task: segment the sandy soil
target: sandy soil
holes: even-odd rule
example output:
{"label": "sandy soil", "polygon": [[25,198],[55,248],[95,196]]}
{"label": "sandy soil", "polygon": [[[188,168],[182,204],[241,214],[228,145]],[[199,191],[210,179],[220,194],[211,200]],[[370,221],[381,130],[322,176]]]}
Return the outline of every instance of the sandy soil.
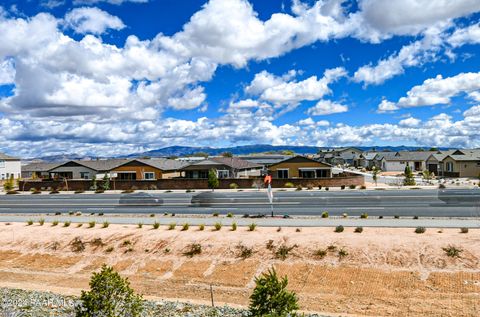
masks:
{"label": "sandy soil", "polygon": [[[0,224],[0,286],[49,291],[65,294],[79,294],[81,289],[87,289],[91,273],[105,263],[113,266],[124,275],[129,277],[135,289],[149,298],[182,299],[197,302],[210,302],[210,285],[213,285],[215,302],[236,305],[248,305],[248,298],[254,285],[254,277],[273,266],[282,274],[289,277],[289,287],[299,295],[301,308],[308,311],[357,316],[480,316],[480,230],[472,230],[467,234],[461,234],[457,229],[429,230],[424,234],[415,234],[412,229],[364,228],[363,233],[354,233],[352,228],[346,228],[344,233],[334,233],[332,228],[303,228],[298,233],[295,228],[284,228],[279,232],[274,228],[257,228],[253,233],[241,226],[234,232],[225,227],[217,232],[207,227],[204,232],[193,226],[187,231],[169,230],[164,226],[154,231],[150,225],[140,229],[135,226],[112,225],[108,228],[76,228],[75,224],[68,228],[47,224],[43,226],[15,223],[10,225]],[[463,250],[459,258],[449,258],[442,249],[451,244]],[[202,245],[202,254],[191,257],[183,255],[193,242]],[[275,253],[281,246],[294,247],[285,260],[278,259]],[[253,255],[246,259],[239,258],[239,244],[253,249]],[[74,242],[77,237],[85,246],[84,251],[74,252]],[[326,250],[327,254],[322,258],[314,254],[319,250]],[[339,250],[344,250],[348,255],[339,257]]]}

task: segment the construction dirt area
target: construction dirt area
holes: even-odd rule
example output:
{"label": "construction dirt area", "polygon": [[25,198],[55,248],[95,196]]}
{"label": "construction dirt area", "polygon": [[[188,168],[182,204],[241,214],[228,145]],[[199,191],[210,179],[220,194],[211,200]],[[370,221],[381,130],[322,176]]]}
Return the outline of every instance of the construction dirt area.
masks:
{"label": "construction dirt area", "polygon": [[248,306],[249,298],[255,284],[254,277],[274,266],[281,275],[287,275],[290,289],[298,293],[300,308],[306,312],[317,312],[335,316],[465,316],[478,317],[480,313],[480,229],[470,229],[468,233],[460,233],[460,229],[427,229],[425,233],[416,234],[413,229],[364,228],[363,233],[355,233],[353,228],[345,228],[344,232],[336,233],[333,228],[256,228],[252,231],[240,226],[233,232],[229,226],[216,231],[210,226],[201,231],[194,225],[183,232],[180,225],[171,231],[163,225],[156,229],[146,225],[140,228],[135,225],[112,225],[103,229],[98,223],[93,229],[84,224],[79,228],[74,222],[67,228],[61,223],[53,227],[51,223],[28,225],[24,223],[0,223],[0,287],[5,287],[47,291],[68,295],[79,295],[82,289],[87,289],[91,274],[105,263],[112,266],[124,276],[129,278],[135,290],[149,299],[169,299],[209,304],[211,300],[211,285],[215,303],[236,306]]}

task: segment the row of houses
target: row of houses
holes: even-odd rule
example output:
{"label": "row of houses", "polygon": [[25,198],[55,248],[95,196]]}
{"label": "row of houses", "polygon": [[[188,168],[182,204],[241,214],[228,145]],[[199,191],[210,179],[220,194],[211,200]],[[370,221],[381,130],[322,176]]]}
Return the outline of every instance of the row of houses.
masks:
{"label": "row of houses", "polygon": [[387,172],[403,172],[408,165],[414,171],[421,172],[427,170],[441,177],[478,177],[480,174],[480,149],[461,149],[441,151],[384,151],[380,152],[374,151],[364,151],[354,148],[343,148],[320,151],[314,158],[334,165],[347,165],[362,168],[371,169],[375,167]]}

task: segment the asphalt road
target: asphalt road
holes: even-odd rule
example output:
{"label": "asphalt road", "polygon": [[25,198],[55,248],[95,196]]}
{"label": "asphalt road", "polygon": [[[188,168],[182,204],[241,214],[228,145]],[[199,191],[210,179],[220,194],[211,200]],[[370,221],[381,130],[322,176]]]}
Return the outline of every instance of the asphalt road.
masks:
{"label": "asphalt road", "polygon": [[[367,213],[371,216],[396,216],[443,217],[480,217],[480,189],[456,189],[441,193],[439,198],[439,190],[355,190],[333,191],[304,190],[296,192],[288,191],[274,193],[274,213],[278,215],[319,215],[324,211],[328,211],[331,216],[340,215],[346,213],[351,216],[358,216],[362,213]],[[149,199],[133,200],[131,205],[120,206],[119,201],[125,195],[113,194],[83,194],[69,195],[65,194],[49,195],[0,195],[0,213],[7,214],[36,213],[46,213],[76,211],[81,211],[85,213],[102,212],[107,213],[162,213],[166,212],[180,214],[210,214],[214,212],[226,213],[231,212],[238,215],[249,214],[270,214],[271,209],[265,190],[257,192],[248,191],[242,192],[215,192],[213,196],[210,192],[198,193],[163,193],[153,195],[163,203],[159,206],[148,206]],[[192,198],[198,201],[199,194],[201,198],[196,204],[192,204]]]}

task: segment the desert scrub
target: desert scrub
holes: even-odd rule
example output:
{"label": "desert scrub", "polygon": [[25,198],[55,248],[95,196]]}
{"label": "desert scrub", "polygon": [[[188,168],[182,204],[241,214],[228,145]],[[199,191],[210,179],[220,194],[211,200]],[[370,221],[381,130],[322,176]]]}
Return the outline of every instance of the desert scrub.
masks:
{"label": "desert scrub", "polygon": [[236,231],[237,230],[237,226],[236,222],[233,222],[231,226],[231,231]]}
{"label": "desert scrub", "polygon": [[45,219],[41,218],[42,219],[38,219],[40,220],[38,221],[40,226],[43,226],[45,222]]}
{"label": "desert scrub", "polygon": [[214,224],[214,231],[220,231],[222,227],[222,224],[218,222]]}
{"label": "desert scrub", "polygon": [[77,228],[79,228],[83,226],[83,223],[78,223],[77,226]]}
{"label": "desert scrub", "polygon": [[127,239],[128,240],[124,240],[122,243],[123,248],[124,247],[133,245],[132,244],[132,243],[131,241]]}
{"label": "desert scrub", "polygon": [[460,228],[460,233],[461,233],[465,234],[469,232],[469,228],[465,227],[461,227],[463,228]]}
{"label": "desert scrub", "polygon": [[109,222],[108,221],[104,221],[102,225],[102,228],[108,228],[109,226]]}
{"label": "desert scrub", "polygon": [[329,217],[329,213],[327,211],[323,211],[325,212],[322,212],[321,217],[324,218],[328,218]]}
{"label": "desert scrub", "polygon": [[275,248],[274,244],[274,240],[269,240],[266,244],[267,251],[268,250],[274,250]]}
{"label": "desert scrub", "polygon": [[232,218],[233,217],[233,213],[229,212],[226,216],[228,218]]}
{"label": "desert scrub", "polygon": [[71,222],[69,221],[65,221],[64,223],[64,227],[69,227],[71,224]]}
{"label": "desert scrub", "polygon": [[27,222],[27,226],[29,226],[33,225],[33,220],[28,220]]}
{"label": "desert scrub", "polygon": [[347,255],[348,257],[348,252],[344,249],[343,248],[338,251],[338,255],[339,259],[342,259],[346,257]]}
{"label": "desert scrub", "polygon": [[137,224],[137,228],[141,229],[142,227],[143,229],[143,222],[142,224],[141,222]]}
{"label": "desert scrub", "polygon": [[303,189],[301,185],[299,185],[296,187],[296,191],[301,191]]}
{"label": "desert scrub", "polygon": [[244,260],[247,259],[253,255],[253,248],[250,248],[242,244],[238,244],[240,245],[237,245],[238,253],[238,257]]}
{"label": "desert scrub", "polygon": [[91,242],[90,240],[90,244],[96,247],[101,247],[105,245],[105,244],[102,239],[103,238],[94,238]]}
{"label": "desert scrub", "polygon": [[275,251],[275,257],[278,259],[284,260],[287,258],[291,251],[297,247],[297,245],[288,246],[284,244],[284,245],[279,246]]}
{"label": "desert scrub", "polygon": [[181,231],[187,231],[189,228],[189,224],[188,223],[184,223],[182,227]]}
{"label": "desert scrub", "polygon": [[75,239],[71,241],[70,246],[71,244],[71,250],[74,252],[83,252],[85,249],[85,243],[78,237],[75,238]]}
{"label": "desert scrub", "polygon": [[361,219],[367,219],[368,217],[368,213],[362,213],[360,216]]}
{"label": "desert scrub", "polygon": [[155,221],[152,226],[153,226],[153,229],[158,229],[160,227],[160,223],[156,221]]}
{"label": "desert scrub", "polygon": [[176,223],[170,223],[168,227],[168,230],[174,230],[176,227]]}
{"label": "desert scrub", "polygon": [[322,259],[326,256],[327,256],[328,251],[324,249],[320,249],[314,252],[314,254],[315,257]]}
{"label": "desert scrub", "polygon": [[296,228],[295,232],[298,232],[296,233],[301,232],[301,228]]}
{"label": "desert scrub", "polygon": [[294,184],[290,182],[288,182],[284,184],[284,187],[287,188],[293,188],[294,186]]}
{"label": "desert scrub", "polygon": [[198,229],[199,231],[203,231],[205,229],[205,225],[204,224],[200,224]]}
{"label": "desert scrub", "polygon": [[350,190],[351,189],[355,189],[357,187],[354,185],[349,185]]}
{"label": "desert scrub", "polygon": [[94,228],[96,224],[96,222],[95,221],[91,221],[88,223],[88,227],[90,228]]}
{"label": "desert scrub", "polygon": [[362,233],[363,231],[363,227],[356,227],[354,231],[356,233]]}
{"label": "desert scrub", "polygon": [[255,230],[257,225],[254,223],[250,224],[248,227],[248,231],[254,231]]}
{"label": "desert scrub", "polygon": [[454,246],[450,245],[447,247],[442,248],[446,255],[453,258],[460,257],[460,253],[464,251],[463,250]]}
{"label": "desert scrub", "polygon": [[218,217],[219,215],[219,213],[217,212],[215,212],[213,213],[212,214],[213,217]]}
{"label": "desert scrub", "polygon": [[420,234],[422,234],[426,232],[426,228],[424,227],[420,227],[422,226],[418,227],[415,229],[415,233]]}
{"label": "desert scrub", "polygon": [[52,226],[57,226],[59,222],[58,220],[54,220],[52,223]]}
{"label": "desert scrub", "polygon": [[230,189],[238,189],[239,185],[238,187],[238,184],[234,183],[230,183],[229,186]]}
{"label": "desert scrub", "polygon": [[192,245],[191,243],[183,253],[184,256],[191,257],[198,255],[202,253],[202,247],[201,245],[197,243],[193,243]]}
{"label": "desert scrub", "polygon": [[344,227],[341,225],[337,226],[336,225],[334,232],[339,233],[343,232],[344,231]]}
{"label": "desert scrub", "polygon": [[337,249],[338,248],[334,245],[331,245],[327,246],[327,251],[332,252],[336,251]]}
{"label": "desert scrub", "polygon": [[106,254],[107,253],[109,253],[113,252],[114,248],[115,247],[111,246],[105,249]]}

